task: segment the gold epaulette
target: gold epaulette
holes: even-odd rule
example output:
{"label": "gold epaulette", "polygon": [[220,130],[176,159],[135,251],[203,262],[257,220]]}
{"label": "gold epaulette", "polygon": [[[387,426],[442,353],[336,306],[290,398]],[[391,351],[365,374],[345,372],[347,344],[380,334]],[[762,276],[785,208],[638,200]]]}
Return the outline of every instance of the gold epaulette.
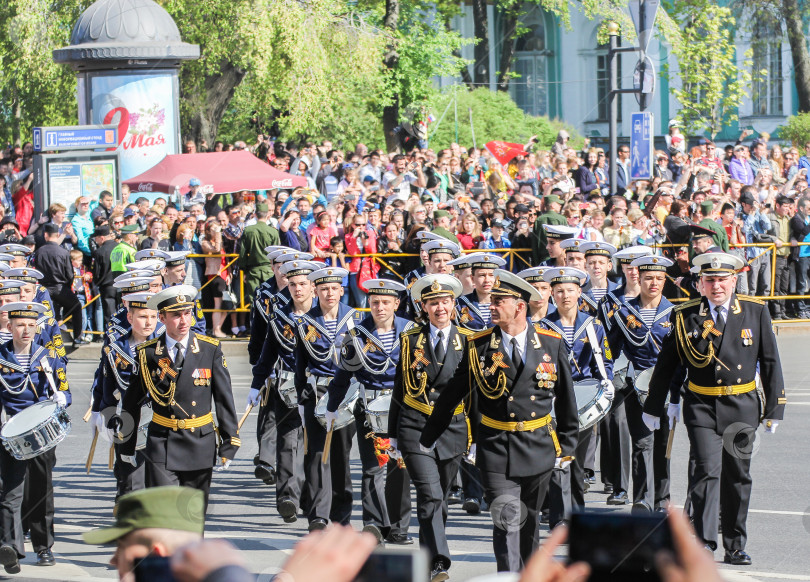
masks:
{"label": "gold epaulette", "polygon": [[598,318],[594,317],[593,321],[594,325],[602,326],[602,323]]}
{"label": "gold epaulette", "polygon": [[560,340],[562,336],[558,333],[552,330],[542,328],[539,324],[535,323],[535,331],[540,334],[556,338]]}
{"label": "gold epaulette", "polygon": [[136,348],[137,350],[141,350],[146,347],[150,346],[157,343],[160,338],[158,337],[159,338],[155,338],[146,341],[137,345]]}
{"label": "gold epaulette", "polygon": [[407,330],[403,331],[401,335],[412,335],[420,333],[422,330],[422,326],[419,326],[415,325],[415,326]]}
{"label": "gold epaulette", "polygon": [[750,302],[755,303],[761,305],[765,305],[765,302],[761,300],[754,297],[743,295],[737,295],[737,298],[741,300]]}
{"label": "gold epaulette", "polygon": [[199,340],[207,342],[213,345],[218,346],[220,345],[220,340],[215,338],[204,335],[197,333],[195,335]]}
{"label": "gold epaulette", "polygon": [[494,327],[473,333],[469,336],[468,336],[470,340],[475,340],[486,337],[494,331]]}
{"label": "gold epaulette", "polygon": [[674,309],[676,311],[682,311],[687,308],[697,305],[702,301],[702,297],[700,298],[693,299],[675,306]]}
{"label": "gold epaulette", "polygon": [[465,328],[457,327],[458,332],[463,335],[469,337],[477,333],[473,331]]}

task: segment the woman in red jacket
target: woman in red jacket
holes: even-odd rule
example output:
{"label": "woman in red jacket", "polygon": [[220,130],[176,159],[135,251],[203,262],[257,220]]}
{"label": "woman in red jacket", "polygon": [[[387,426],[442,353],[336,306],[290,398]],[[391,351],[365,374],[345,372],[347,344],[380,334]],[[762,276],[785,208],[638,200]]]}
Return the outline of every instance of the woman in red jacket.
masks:
{"label": "woman in red jacket", "polygon": [[15,217],[20,229],[20,233],[27,234],[34,212],[34,197],[33,192],[30,188],[33,181],[33,172],[27,176],[25,180],[17,180],[13,182],[11,187],[12,199],[15,210]]}
{"label": "woman in red jacket", "polygon": [[[361,213],[353,216],[351,226],[347,228],[344,222],[346,251],[348,255],[371,254],[377,252],[377,236],[373,229],[367,228],[367,213]],[[363,282],[376,277],[379,270],[379,265],[369,257],[354,257],[349,264],[349,288],[355,307],[366,307],[367,299],[365,290],[362,286]]]}

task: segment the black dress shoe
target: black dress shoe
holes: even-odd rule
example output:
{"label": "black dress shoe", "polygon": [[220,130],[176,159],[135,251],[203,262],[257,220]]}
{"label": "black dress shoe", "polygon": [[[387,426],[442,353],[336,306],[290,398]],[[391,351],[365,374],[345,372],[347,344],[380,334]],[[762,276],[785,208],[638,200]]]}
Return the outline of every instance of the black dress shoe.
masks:
{"label": "black dress shoe", "polygon": [[406,533],[391,533],[385,540],[387,544],[402,545],[412,545],[414,542],[413,538]]}
{"label": "black dress shoe", "polygon": [[631,514],[636,515],[640,515],[647,514],[651,513],[651,509],[649,505],[643,502],[634,502],[631,509]]}
{"label": "black dress shoe", "polygon": [[37,552],[37,566],[55,566],[55,561],[54,557],[52,553],[49,549],[45,549]]}
{"label": "black dress shoe", "polygon": [[273,467],[264,463],[260,463],[255,466],[254,473],[255,477],[259,479],[264,481],[267,485],[274,485],[276,482],[276,473]]}
{"label": "black dress shoe", "polygon": [[606,501],[607,505],[625,505],[629,502],[628,497],[626,492],[622,491],[610,495]]}
{"label": "black dress shoe", "polygon": [[384,541],[384,537],[380,528],[380,527],[375,524],[368,524],[363,527],[362,531],[366,533],[370,533],[376,538],[378,545]]}
{"label": "black dress shoe", "polygon": [[327,526],[327,520],[322,518],[316,518],[310,522],[308,528],[309,532],[317,531],[325,529]]}
{"label": "black dress shoe", "polygon": [[256,466],[260,464],[261,463],[259,455],[258,454],[254,456],[253,461],[254,466]]}
{"label": "black dress shoe", "polygon": [[471,515],[476,515],[480,513],[481,509],[481,505],[480,501],[476,498],[467,498],[464,502],[462,507],[464,511]]}
{"label": "black dress shoe", "polygon": [[587,479],[588,483],[592,485],[596,484],[596,480],[595,475],[589,475]]}
{"label": "black dress shoe", "polygon": [[447,569],[442,565],[438,565],[431,570],[431,582],[443,582],[449,579],[449,575]]}
{"label": "black dress shoe", "polygon": [[603,488],[603,491],[604,493],[609,495],[613,493],[613,486],[610,484],[605,484]]}
{"label": "black dress shoe", "polygon": [[285,498],[280,499],[277,505],[277,509],[280,515],[283,519],[285,523],[294,523],[297,519],[297,508],[294,502],[289,498],[285,497]]}
{"label": "black dress shoe", "polygon": [[745,551],[740,549],[741,550],[725,551],[724,562],[728,564],[742,566],[752,565],[752,559]]}
{"label": "black dress shoe", "polygon": [[461,488],[456,487],[452,488],[448,494],[448,505],[459,504],[463,504],[463,493]]}
{"label": "black dress shoe", "polygon": [[4,567],[6,573],[13,574],[18,574],[21,570],[19,560],[16,550],[11,545],[2,545],[0,548],[0,562]]}

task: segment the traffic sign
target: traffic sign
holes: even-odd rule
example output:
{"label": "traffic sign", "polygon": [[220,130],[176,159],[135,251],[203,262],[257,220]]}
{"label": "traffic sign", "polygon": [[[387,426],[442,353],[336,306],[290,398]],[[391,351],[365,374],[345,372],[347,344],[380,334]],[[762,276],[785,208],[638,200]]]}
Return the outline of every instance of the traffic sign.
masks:
{"label": "traffic sign", "polygon": [[85,125],[83,126],[39,127],[33,128],[33,149],[38,152],[45,151],[88,150],[118,147],[117,125]]}
{"label": "traffic sign", "polygon": [[653,113],[645,111],[631,114],[630,157],[630,180],[652,180],[653,160]]}
{"label": "traffic sign", "polygon": [[661,0],[631,0],[628,7],[634,24],[636,29],[640,49],[646,52],[651,38],[658,9]]}
{"label": "traffic sign", "polygon": [[642,94],[647,95],[654,94],[656,81],[654,65],[650,57],[645,55],[644,59],[640,59],[635,66],[633,77],[633,86],[636,92],[635,96],[638,103],[641,104],[641,100]]}

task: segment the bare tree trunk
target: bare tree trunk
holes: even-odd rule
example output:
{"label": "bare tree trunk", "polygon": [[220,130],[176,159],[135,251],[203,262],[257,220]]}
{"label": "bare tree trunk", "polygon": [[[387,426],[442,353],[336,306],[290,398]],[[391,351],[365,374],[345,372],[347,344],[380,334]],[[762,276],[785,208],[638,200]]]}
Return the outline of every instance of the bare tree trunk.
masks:
{"label": "bare tree trunk", "polygon": [[[189,95],[183,95],[184,99],[191,103],[192,113],[190,118],[187,138],[192,140],[199,145],[204,139],[211,148],[217,136],[218,128],[222,120],[236,88],[244,80],[245,72],[238,68],[228,61],[223,61],[217,74],[206,76],[200,91]],[[192,88],[197,85],[191,84]]]}
{"label": "bare tree trunk", "polygon": [[[460,75],[463,83],[465,83],[471,90],[475,88],[472,78],[469,73],[467,66],[463,66],[460,71]],[[445,29],[449,32],[453,32],[450,21],[449,19],[445,19]],[[453,52],[453,56],[457,58],[461,58],[461,52],[458,48]]]}
{"label": "bare tree trunk", "polygon": [[474,47],[473,76],[475,87],[489,87],[489,63],[490,41],[488,34],[487,0],[472,0],[474,28],[475,37],[478,41]]}
{"label": "bare tree trunk", "polygon": [[[399,57],[396,45],[395,34],[397,29],[400,12],[400,7],[399,0],[386,0],[386,10],[384,20],[384,27],[391,32],[392,40],[388,47],[384,56],[384,64],[387,69],[392,70],[396,69],[399,61]],[[387,152],[399,151],[399,141],[393,130],[399,125],[399,103],[398,96],[395,95],[392,103],[383,109],[383,128],[386,141]]]}
{"label": "bare tree trunk", "polygon": [[509,12],[502,15],[502,34],[501,38],[503,39],[497,81],[497,91],[508,92],[510,76],[512,69],[516,43],[516,35],[515,33],[519,15]]}
{"label": "bare tree trunk", "polygon": [[803,28],[802,15],[797,0],[782,0],[782,12],[786,24],[789,42],[791,50],[798,100],[798,108],[800,112],[810,112],[810,57]]}
{"label": "bare tree trunk", "polygon": [[21,146],[21,123],[22,113],[19,95],[16,85],[12,88],[13,102],[13,108],[12,139],[13,146]]}

